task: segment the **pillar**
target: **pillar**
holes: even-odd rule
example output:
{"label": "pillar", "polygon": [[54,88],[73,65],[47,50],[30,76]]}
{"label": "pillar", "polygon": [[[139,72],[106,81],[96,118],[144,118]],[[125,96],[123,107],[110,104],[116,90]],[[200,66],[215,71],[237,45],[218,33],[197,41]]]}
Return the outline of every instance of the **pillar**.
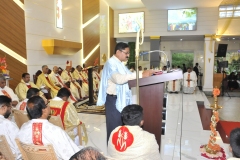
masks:
{"label": "pillar", "polygon": [[212,91],[213,89],[213,84],[214,66],[214,50],[215,40],[212,39],[212,35],[205,35],[204,50],[204,72],[205,74],[203,76],[203,91]]}

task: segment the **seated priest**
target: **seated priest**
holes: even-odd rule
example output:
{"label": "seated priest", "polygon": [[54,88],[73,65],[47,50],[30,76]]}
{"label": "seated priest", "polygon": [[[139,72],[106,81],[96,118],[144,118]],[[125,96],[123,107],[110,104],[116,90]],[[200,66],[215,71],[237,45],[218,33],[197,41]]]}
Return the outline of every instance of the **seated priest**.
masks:
{"label": "seated priest", "polygon": [[36,84],[40,89],[48,89],[46,90],[50,91],[51,95],[52,98],[56,96],[60,87],[54,85],[52,81],[50,75],[49,77],[48,72],[49,70],[47,65],[43,65],[42,68],[42,73],[38,76]]}
{"label": "seated priest", "polygon": [[99,73],[97,72],[97,68],[93,68],[93,74],[92,72],[93,76],[93,80],[95,81],[96,89],[97,91],[99,89],[100,83],[100,79],[101,81]]}
{"label": "seated priest", "polygon": [[88,88],[89,90],[88,85],[88,80],[84,78],[84,77],[81,72],[82,68],[79,64],[76,68],[77,69],[72,68],[73,72],[72,71],[73,78],[82,82],[82,88],[84,91],[87,96],[88,94]]}
{"label": "seated priest", "polygon": [[13,107],[14,105],[14,107],[18,104],[19,100],[16,94],[14,93],[12,89],[7,86],[6,85],[6,80],[4,76],[2,75],[0,75],[0,95],[4,95],[10,98],[11,98],[12,102],[13,103],[11,103]]}
{"label": "seated priest", "polygon": [[141,127],[144,123],[143,118],[143,109],[141,106],[137,105],[133,104],[135,105],[129,105],[124,108],[121,113],[124,126],[120,126],[114,129],[111,133],[108,143],[108,153],[111,157],[116,159],[119,160],[125,160],[129,159],[136,160],[143,160],[147,159],[156,160],[160,160],[159,146],[158,145],[154,135],[148,132],[143,130]]}
{"label": "seated priest", "polygon": [[[35,96],[39,96],[40,94],[40,90],[36,88],[29,88],[27,92],[27,95],[25,99],[17,104],[16,109],[26,111],[27,103],[27,102],[31,97]],[[46,100],[45,102],[47,102]]]}
{"label": "seated priest", "polygon": [[197,77],[195,72],[191,70],[193,69],[189,67],[187,68],[187,72],[184,73],[183,78],[183,93],[193,93],[195,89],[195,88],[197,85]]}
{"label": "seated priest", "polygon": [[180,91],[181,85],[181,81],[179,80],[172,80],[174,81],[169,81],[167,85],[167,91],[170,93],[178,93]]}
{"label": "seated priest", "polygon": [[74,154],[80,150],[76,144],[71,139],[66,132],[59,127],[54,125],[47,120],[47,117],[48,119],[50,113],[50,109],[49,105],[44,103],[43,99],[39,96],[34,96],[29,99],[27,103],[27,111],[29,115],[31,120],[23,124],[20,130],[17,135],[17,138],[22,142],[27,144],[42,145],[46,145],[51,144],[53,147],[55,152],[58,159],[62,159],[63,160],[68,159]]}
{"label": "seated priest", "polygon": [[48,76],[50,76],[53,83],[54,84],[59,87],[62,88],[64,87],[68,89],[69,91],[70,89],[71,94],[69,99],[68,101],[72,103],[73,103],[77,102],[77,98],[73,96],[73,90],[71,90],[70,86],[70,82],[64,83],[64,80],[62,78],[58,73],[59,69],[57,66],[54,66],[52,71],[50,75]]}
{"label": "seated priest", "polygon": [[69,82],[70,82],[70,87],[73,94],[76,98],[80,100],[81,99],[85,98],[86,96],[84,91],[78,82],[76,82],[76,81],[73,77],[72,73],[71,72],[72,65],[71,65],[71,61],[69,62],[68,60],[67,62],[66,69],[62,71],[62,72],[61,76],[64,81],[64,83]]}
{"label": "seated priest", "polygon": [[77,126],[83,123],[79,120],[79,117],[75,107],[72,103],[68,102],[69,96],[71,95],[70,91],[66,88],[61,88],[58,93],[56,97],[49,101],[49,105],[51,110],[51,115],[55,116],[59,115],[61,117],[65,130],[67,130],[70,128],[71,128],[75,127],[73,131],[74,132],[68,132],[68,134],[74,141],[77,145],[81,145],[79,143],[79,138],[77,135]]}
{"label": "seated priest", "polygon": [[[19,83],[15,89],[15,92],[19,99],[19,101],[23,101],[26,98],[28,89],[33,88],[35,88],[39,89],[34,83],[30,81],[30,74],[28,73],[23,73],[22,75],[22,79],[20,83]],[[41,97],[44,98],[45,98],[44,94],[42,93],[44,92],[39,92]]]}
{"label": "seated priest", "polygon": [[11,113],[12,108],[11,104],[11,100],[9,97],[1,95],[0,98],[0,135],[4,135],[9,145],[12,152],[16,157],[16,159],[21,159],[21,154],[19,150],[15,141],[16,136],[19,131],[19,129],[16,124],[11,121],[8,119]]}

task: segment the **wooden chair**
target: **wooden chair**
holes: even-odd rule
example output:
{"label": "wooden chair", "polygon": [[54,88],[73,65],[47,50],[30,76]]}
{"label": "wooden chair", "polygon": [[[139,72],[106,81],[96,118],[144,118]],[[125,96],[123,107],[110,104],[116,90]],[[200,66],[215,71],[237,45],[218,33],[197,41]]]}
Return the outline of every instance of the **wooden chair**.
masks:
{"label": "wooden chair", "polygon": [[23,143],[18,140],[20,139],[16,139],[17,146],[18,146],[24,160],[57,160],[57,157],[55,153],[54,149],[52,145],[40,146],[41,145],[27,144]]}
{"label": "wooden chair", "polygon": [[14,109],[12,110],[15,120],[15,121],[18,127],[21,128],[21,127],[24,123],[29,121],[30,119],[27,113],[27,112],[20,110]]}
{"label": "wooden chair", "polygon": [[[58,114],[58,116],[52,116],[49,118],[49,122],[61,128],[67,132],[67,133],[72,131],[73,129],[77,127],[77,134],[79,137],[79,143],[81,146],[83,141],[85,142],[85,146],[88,142],[88,138],[86,128],[84,123],[82,123],[77,126],[72,126],[71,128],[65,129],[64,129],[61,118]],[[83,131],[83,132],[85,136],[82,135],[82,129]]]}
{"label": "wooden chair", "polygon": [[13,154],[7,141],[4,135],[0,135],[0,150],[4,157],[9,160],[14,160],[15,159],[15,155]]}

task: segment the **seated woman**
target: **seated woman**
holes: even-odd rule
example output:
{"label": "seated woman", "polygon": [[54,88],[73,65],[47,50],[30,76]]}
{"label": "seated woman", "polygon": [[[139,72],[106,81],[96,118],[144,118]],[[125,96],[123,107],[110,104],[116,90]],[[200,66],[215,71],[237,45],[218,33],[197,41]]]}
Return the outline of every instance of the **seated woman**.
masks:
{"label": "seated woman", "polygon": [[237,77],[234,72],[230,72],[232,73],[228,76],[228,88],[232,91],[234,89],[238,89],[239,87],[238,83],[237,82]]}

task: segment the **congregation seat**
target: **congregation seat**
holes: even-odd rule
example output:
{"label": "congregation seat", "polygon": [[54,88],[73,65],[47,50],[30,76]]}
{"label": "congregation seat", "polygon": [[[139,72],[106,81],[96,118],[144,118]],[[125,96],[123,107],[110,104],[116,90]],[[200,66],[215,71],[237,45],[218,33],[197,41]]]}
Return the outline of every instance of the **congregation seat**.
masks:
{"label": "congregation seat", "polygon": [[52,145],[41,146],[41,145],[26,144],[22,142],[21,142],[17,139],[15,140],[24,160],[44,160],[42,159],[49,160],[57,160],[57,157],[55,153],[54,149]]}
{"label": "congregation seat", "polygon": [[0,150],[3,156],[8,160],[13,160],[15,159],[15,155],[13,154],[9,145],[7,141],[5,136],[4,135],[0,135]]}

